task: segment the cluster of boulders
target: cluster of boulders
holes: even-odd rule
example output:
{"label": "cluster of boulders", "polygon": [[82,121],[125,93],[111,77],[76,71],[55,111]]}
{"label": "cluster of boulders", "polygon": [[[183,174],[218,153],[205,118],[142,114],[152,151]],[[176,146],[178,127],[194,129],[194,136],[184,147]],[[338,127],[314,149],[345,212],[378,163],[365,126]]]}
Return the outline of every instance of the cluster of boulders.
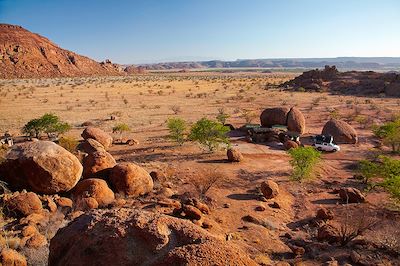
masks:
{"label": "cluster of boulders", "polygon": [[294,132],[301,134],[305,133],[305,120],[304,116],[300,110],[296,107],[289,108],[287,107],[277,107],[273,108],[267,108],[261,113],[260,118],[261,126],[266,127],[270,127],[276,125],[281,125],[286,126],[289,131]]}
{"label": "cluster of boulders", "polygon": [[21,236],[17,236],[19,240],[17,247],[39,248],[48,244],[46,237],[38,231],[41,226],[45,228],[49,220],[56,216],[61,216],[60,220],[67,219],[74,219],[87,210],[112,206],[116,203],[116,194],[129,197],[137,197],[153,191],[153,180],[148,172],[136,164],[129,162],[117,163],[111,154],[106,151],[112,144],[113,138],[105,132],[98,128],[88,127],[81,133],[84,140],[78,147],[83,155],[82,164],[76,156],[55,143],[50,141],[32,141],[16,145],[6,154],[4,162],[0,166],[0,177],[11,188],[18,192],[2,194],[1,199],[5,213],[9,217],[19,219],[17,226],[22,228]]}
{"label": "cluster of boulders", "polygon": [[81,133],[84,140],[80,145],[81,150],[86,153],[81,165],[77,157],[55,143],[48,141],[39,141],[29,142],[14,146],[6,156],[5,161],[0,168],[0,174],[3,180],[16,189],[26,189],[35,193],[52,194],[70,192],[71,197],[77,202],[86,202],[88,206],[97,206],[101,207],[109,205],[114,199],[114,192],[123,195],[137,197],[153,190],[153,181],[148,172],[136,164],[128,162],[117,164],[112,155],[106,151],[112,144],[112,137],[105,132],[98,128],[88,127]]}
{"label": "cluster of boulders", "polygon": [[325,66],[325,68],[321,70],[317,69],[304,72],[303,74],[280,85],[283,87],[296,90],[315,91],[332,91],[347,94],[351,94],[372,95],[376,96],[385,93],[387,96],[400,97],[400,74],[396,73],[384,73],[369,71],[359,71],[339,72],[335,66]]}

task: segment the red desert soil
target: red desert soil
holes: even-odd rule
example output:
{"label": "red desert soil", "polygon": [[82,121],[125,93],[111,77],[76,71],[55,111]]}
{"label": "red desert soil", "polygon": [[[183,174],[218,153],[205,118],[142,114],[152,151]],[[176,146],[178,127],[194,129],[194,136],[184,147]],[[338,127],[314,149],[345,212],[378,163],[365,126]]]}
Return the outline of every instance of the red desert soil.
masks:
{"label": "red desert soil", "polygon": [[[6,92],[0,106],[1,127],[15,135],[20,135],[19,130],[26,122],[47,112],[53,112],[75,126],[66,136],[79,139],[83,130],[82,123],[91,123],[117,138],[118,134],[111,134],[112,126],[122,122],[128,124],[132,130],[124,135],[123,139],[136,139],[136,145],[114,144],[108,151],[118,162],[133,162],[150,172],[157,171],[161,174],[153,192],[137,199],[116,195],[116,203],[109,208],[123,207],[172,214],[172,210],[161,203],[165,198],[179,200],[176,196],[188,192],[190,196],[201,199],[210,209],[210,214],[203,214],[203,224],[194,220],[196,226],[202,226],[217,239],[230,242],[241,249],[260,265],[277,265],[283,261],[296,265],[320,265],[333,260],[356,265],[354,251],[362,257],[358,263],[370,262],[374,265],[399,265],[399,257],[377,247],[385,241],[396,240],[400,221],[398,212],[392,210],[393,202],[384,190],[374,189],[366,194],[366,203],[354,204],[342,204],[337,191],[343,187],[354,187],[362,190],[367,187],[358,180],[353,179],[355,162],[375,152],[388,154],[387,149],[377,149],[370,128],[370,124],[384,122],[400,110],[397,99],[334,95],[324,92],[293,92],[282,90],[276,87],[295,75],[281,73],[265,74],[175,73],[126,77],[32,80],[9,80],[0,82],[2,93]],[[325,123],[332,117],[343,119],[357,130],[359,142],[355,144],[343,144],[339,153],[324,153],[316,175],[313,179],[302,182],[292,181],[288,154],[277,143],[259,144],[249,143],[239,136],[231,139],[233,147],[242,153],[244,160],[237,163],[227,163],[226,152],[207,153],[195,143],[186,143],[182,146],[177,145],[166,138],[168,131],[164,122],[171,117],[181,117],[192,123],[203,117],[215,118],[222,106],[230,116],[226,122],[236,127],[243,125],[247,119],[242,113],[253,112],[252,122],[259,123],[259,116],[266,107],[289,107],[296,106],[304,114],[306,126],[301,142],[309,146],[311,135],[320,134]],[[333,213],[334,219],[329,223],[336,225],[346,222],[372,218],[379,219],[379,226],[359,237],[351,245],[343,247],[317,240],[316,213],[322,206]],[[197,180],[211,174],[221,176],[202,199],[196,189]],[[267,180],[275,181],[279,187],[279,195],[272,199],[264,199],[260,191],[260,183]],[[67,221],[74,220],[80,213],[75,212],[66,216]],[[367,117],[365,125],[356,121],[357,116]],[[181,108],[174,113],[174,105]],[[115,116],[116,121],[109,118]]]}

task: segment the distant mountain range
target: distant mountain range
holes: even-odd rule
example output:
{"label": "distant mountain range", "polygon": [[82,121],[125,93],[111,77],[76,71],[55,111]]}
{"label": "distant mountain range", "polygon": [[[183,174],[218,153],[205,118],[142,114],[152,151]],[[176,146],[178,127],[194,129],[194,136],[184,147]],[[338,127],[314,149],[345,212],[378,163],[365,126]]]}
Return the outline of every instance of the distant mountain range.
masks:
{"label": "distant mountain range", "polygon": [[144,68],[150,70],[186,69],[213,68],[295,68],[303,68],[307,69],[316,68],[322,68],[326,65],[336,65],[337,68],[343,70],[400,70],[400,57],[339,57],[335,58],[304,58],[270,59],[240,59],[233,61],[225,61],[219,60],[201,61],[171,62],[140,65]]}

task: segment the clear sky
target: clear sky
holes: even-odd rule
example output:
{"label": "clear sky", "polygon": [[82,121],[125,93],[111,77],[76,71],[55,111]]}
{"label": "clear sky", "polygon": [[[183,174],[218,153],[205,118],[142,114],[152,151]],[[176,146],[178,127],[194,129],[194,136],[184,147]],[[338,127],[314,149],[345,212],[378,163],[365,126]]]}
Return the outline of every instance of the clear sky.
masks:
{"label": "clear sky", "polygon": [[161,61],[173,61],[189,59],[217,59],[232,60],[240,58],[284,58],[355,56],[400,56],[400,0],[205,0],[80,0],[0,0],[0,22],[20,25],[31,31],[45,36],[63,48],[100,60],[108,58],[118,63],[139,63]]}

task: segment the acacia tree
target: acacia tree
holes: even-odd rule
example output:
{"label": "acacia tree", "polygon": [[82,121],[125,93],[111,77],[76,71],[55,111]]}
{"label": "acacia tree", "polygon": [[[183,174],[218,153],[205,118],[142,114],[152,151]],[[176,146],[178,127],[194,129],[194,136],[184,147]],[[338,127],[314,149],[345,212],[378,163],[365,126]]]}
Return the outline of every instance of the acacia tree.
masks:
{"label": "acacia tree", "polygon": [[396,120],[389,122],[386,123],[381,126],[376,126],[373,128],[373,132],[378,138],[382,139],[384,145],[390,146],[391,147],[393,152],[400,152],[400,120],[398,117]]}
{"label": "acacia tree", "polygon": [[216,121],[207,119],[208,118],[202,118],[195,123],[191,128],[189,137],[192,141],[196,141],[207,148],[211,152],[215,151],[221,144],[229,145],[229,139],[226,134],[231,130],[227,127]]}
{"label": "acacia tree", "polygon": [[71,125],[67,123],[60,120],[58,116],[50,113],[45,113],[42,117],[35,119],[30,120],[22,129],[22,132],[26,134],[31,137],[39,138],[41,134],[46,133],[49,138],[55,135],[57,138],[59,134],[63,134],[71,129]]}

